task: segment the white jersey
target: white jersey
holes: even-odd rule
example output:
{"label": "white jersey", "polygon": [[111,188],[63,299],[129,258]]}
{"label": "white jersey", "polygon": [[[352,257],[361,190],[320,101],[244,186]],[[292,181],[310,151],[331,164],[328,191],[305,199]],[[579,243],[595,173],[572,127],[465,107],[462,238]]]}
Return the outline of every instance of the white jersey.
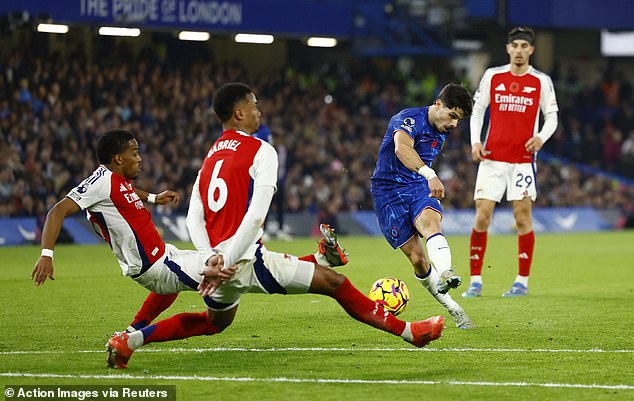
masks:
{"label": "white jersey", "polygon": [[101,164],[92,175],[68,193],[67,197],[74,201],[81,209],[87,211],[87,218],[92,224],[96,232],[109,244],[119,263],[124,275],[131,276],[136,276],[144,272],[165,254],[165,245],[152,221],[150,212],[144,206],[142,201],[136,193],[132,185],[132,181],[111,171]]}
{"label": "white jersey", "polygon": [[[254,189],[265,186],[276,188],[278,163],[276,150],[268,143],[239,131],[228,130],[217,140],[207,154],[193,187],[187,218],[187,226],[193,243],[201,253],[210,254],[214,248],[223,253],[228,253],[231,243],[237,241],[236,233],[243,222],[248,210],[255,208],[266,208],[262,214],[266,215],[269,205],[251,205]],[[263,233],[260,222],[257,234],[253,240],[246,243],[244,249],[234,250],[236,261],[252,259],[259,246],[258,242]]]}

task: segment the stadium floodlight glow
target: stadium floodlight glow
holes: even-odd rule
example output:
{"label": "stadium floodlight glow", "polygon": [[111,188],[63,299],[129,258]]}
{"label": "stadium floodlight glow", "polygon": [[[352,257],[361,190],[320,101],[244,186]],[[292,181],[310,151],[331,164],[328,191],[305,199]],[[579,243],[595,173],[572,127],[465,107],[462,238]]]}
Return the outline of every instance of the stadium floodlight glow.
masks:
{"label": "stadium floodlight glow", "polygon": [[476,40],[460,39],[456,39],[452,41],[452,45],[455,50],[466,51],[478,51],[482,49],[483,45],[482,41]]}
{"label": "stadium floodlight glow", "polygon": [[629,57],[634,56],[634,31],[623,31],[613,32],[603,29],[601,33],[600,49],[602,56],[609,57]]}
{"label": "stadium floodlight glow", "polygon": [[37,26],[37,30],[38,32],[49,33],[56,33],[63,34],[67,33],[69,29],[68,25],[59,24],[43,23],[39,23]]}
{"label": "stadium floodlight glow", "polygon": [[274,39],[274,35],[254,34],[237,33],[234,38],[235,42],[240,43],[248,43],[265,44],[269,44],[273,43]]}
{"label": "stadium floodlight glow", "polygon": [[179,40],[196,41],[208,41],[211,35],[207,32],[187,31],[180,31],[178,35]]}
{"label": "stadium floodlight glow", "polygon": [[335,47],[337,44],[337,39],[329,37],[311,37],[307,39],[307,45],[313,47],[327,47],[325,48]]}
{"label": "stadium floodlight glow", "polygon": [[140,36],[141,32],[140,28],[131,28],[113,27],[103,26],[99,28],[98,33],[103,36],[119,36],[136,37]]}

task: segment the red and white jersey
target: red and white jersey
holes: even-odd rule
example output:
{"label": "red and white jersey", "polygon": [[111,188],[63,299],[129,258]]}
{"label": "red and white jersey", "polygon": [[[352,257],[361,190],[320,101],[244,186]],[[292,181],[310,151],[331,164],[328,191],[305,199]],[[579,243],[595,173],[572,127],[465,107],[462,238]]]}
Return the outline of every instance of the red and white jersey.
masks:
{"label": "red and white jersey", "polygon": [[138,274],[146,270],[154,263],[162,257],[165,252],[165,245],[152,221],[150,212],[144,207],[143,202],[135,192],[131,181],[101,165],[94,171],[92,175],[68,193],[67,197],[77,203],[81,209],[87,211],[87,218],[92,224],[96,232],[109,244],[119,263],[124,275],[129,276]]}
{"label": "red and white jersey", "polygon": [[[276,189],[278,161],[275,149],[268,143],[239,131],[226,130],[210,149],[203,163],[193,187],[187,219],[190,236],[197,249],[205,254],[211,253],[212,248],[222,252],[226,252],[250,205],[254,188],[261,186],[271,186]],[[250,259],[255,253],[258,245],[255,241],[239,259]],[[257,238],[261,238],[263,232],[260,228]]]}
{"label": "red and white jersey", "polygon": [[[558,108],[553,83],[549,76],[535,69],[531,66],[527,72],[520,76],[512,75],[509,64],[504,66],[490,68],[486,70],[474,98],[473,114],[482,122],[486,108],[490,105],[490,122],[484,148],[485,158],[493,160],[515,163],[533,162],[533,153],[526,151],[525,144],[539,129],[539,110],[545,115],[552,112],[557,112]],[[479,129],[476,134],[472,125],[472,135],[479,135]]]}

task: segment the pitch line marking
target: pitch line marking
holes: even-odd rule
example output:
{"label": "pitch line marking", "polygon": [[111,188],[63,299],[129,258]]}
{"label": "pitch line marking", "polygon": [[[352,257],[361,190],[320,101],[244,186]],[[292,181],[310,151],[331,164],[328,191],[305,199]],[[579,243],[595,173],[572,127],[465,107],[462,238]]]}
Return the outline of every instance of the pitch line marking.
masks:
{"label": "pitch line marking", "polygon": [[279,377],[226,377],[202,376],[150,375],[136,376],[127,374],[115,375],[93,375],[45,374],[2,372],[0,376],[7,377],[52,378],[123,380],[171,380],[194,381],[241,382],[255,382],[304,383],[329,384],[378,384],[382,385],[389,384],[440,385],[471,386],[506,387],[536,387],[559,388],[594,389],[621,390],[634,390],[634,385],[619,384],[615,385],[564,383],[541,383],[519,382],[488,382],[480,381],[476,382],[464,381],[400,380],[378,380],[356,379],[314,379]]}
{"label": "pitch line marking", "polygon": [[[194,353],[217,352],[282,352],[286,351],[301,352],[393,352],[401,351],[410,352],[493,352],[546,353],[619,353],[634,354],[634,350],[626,349],[614,350],[592,349],[533,349],[511,348],[351,348],[339,348],[335,347],[331,348],[313,347],[265,348],[227,347],[215,347],[211,348],[143,348],[136,351],[146,353],[181,352],[185,353],[189,352]],[[72,351],[66,350],[53,351],[39,350],[27,350],[23,351],[0,351],[0,355],[26,355],[49,354],[69,354],[92,353],[101,353],[105,350],[76,350]]]}

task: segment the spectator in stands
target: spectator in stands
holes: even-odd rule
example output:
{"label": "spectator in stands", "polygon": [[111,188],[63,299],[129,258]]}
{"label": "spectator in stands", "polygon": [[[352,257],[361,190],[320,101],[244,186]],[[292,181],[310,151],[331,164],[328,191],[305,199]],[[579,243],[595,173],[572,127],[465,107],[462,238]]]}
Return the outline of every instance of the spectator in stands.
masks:
{"label": "spectator in stands", "polygon": [[[142,178],[143,186],[158,188],[174,187],[181,193],[189,193],[188,186],[200,165],[200,156],[196,150],[210,147],[213,139],[208,133],[219,132],[220,127],[210,115],[211,94],[218,83],[237,79],[256,82],[263,99],[262,106],[265,115],[278,117],[270,122],[272,133],[294,133],[284,136],[288,167],[285,185],[280,182],[278,198],[285,192],[283,209],[295,212],[316,211],[313,173],[328,168],[331,160],[343,160],[343,172],[328,183],[342,198],[341,211],[371,210],[368,175],[375,164],[380,141],[372,133],[382,130],[390,111],[405,107],[407,74],[394,74],[393,64],[367,60],[353,62],[345,69],[315,65],[314,70],[292,66],[259,75],[257,80],[247,79],[248,71],[237,63],[217,63],[165,58],[160,65],[156,56],[144,51],[134,59],[121,59],[118,51],[109,52],[107,61],[97,54],[92,61],[77,52],[72,62],[36,47],[20,43],[20,50],[9,53],[0,76],[0,152],[0,172],[7,168],[12,178],[9,184],[0,180],[0,217],[21,213],[11,201],[2,199],[2,192],[21,178],[27,184],[25,190],[36,203],[45,203],[46,195],[62,196],[77,183],[77,178],[89,175],[93,166],[92,155],[78,156],[78,149],[92,148],[95,140],[105,129],[119,123],[139,135],[148,169]],[[567,72],[557,84],[557,89],[566,88],[568,100],[562,102],[561,119],[566,123],[560,143],[547,142],[548,151],[584,164],[602,168],[601,122],[605,108],[600,83],[587,81],[589,74],[576,72],[572,62],[563,68]],[[446,184],[451,188],[444,203],[444,207],[473,208],[473,182],[468,177],[474,176],[475,170],[464,157],[470,153],[445,150],[439,172],[456,174]],[[631,81],[615,67],[614,79],[618,81],[620,105],[611,118],[612,124],[627,137],[634,126]],[[416,76],[416,84],[426,80],[425,90],[416,92],[414,98],[434,90],[431,82],[441,80],[440,61],[436,60]],[[571,178],[554,169],[557,183],[580,188]],[[32,100],[29,104],[18,102],[21,89],[29,90]],[[550,206],[562,206],[570,200],[567,196],[548,201]],[[550,182],[539,182],[542,194],[551,193]],[[572,116],[579,121],[579,128],[568,128]],[[614,173],[628,175],[627,163]],[[35,97],[41,104],[37,114],[32,107]],[[178,212],[184,213],[187,201],[179,206]],[[328,93],[332,96],[331,103],[325,103]],[[542,170],[550,162],[540,162]],[[590,177],[590,173],[579,173],[581,177]],[[453,146],[451,137],[446,146]],[[327,76],[327,84],[320,83]]]}

